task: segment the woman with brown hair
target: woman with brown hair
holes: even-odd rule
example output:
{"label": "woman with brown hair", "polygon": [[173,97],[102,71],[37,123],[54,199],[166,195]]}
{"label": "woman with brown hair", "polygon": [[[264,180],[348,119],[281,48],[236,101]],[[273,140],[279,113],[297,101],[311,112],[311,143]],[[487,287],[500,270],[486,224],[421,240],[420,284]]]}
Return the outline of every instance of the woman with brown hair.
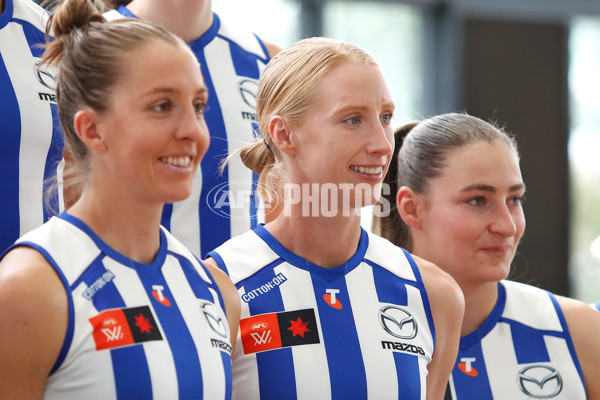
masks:
{"label": "woman with brown hair", "polygon": [[583,303],[553,294],[533,286],[506,280],[512,261],[525,229],[525,218],[522,206],[525,190],[519,163],[519,156],[514,138],[493,125],[468,114],[451,113],[436,116],[400,127],[396,132],[397,150],[392,162],[396,170],[385,178],[392,188],[388,201],[396,207],[389,216],[378,220],[380,233],[393,242],[434,263],[453,277],[461,288],[465,298],[465,309],[458,356],[451,376],[448,399],[529,399],[533,398],[600,399],[600,382],[597,378],[600,367],[600,315]]}
{"label": "woman with brown hair", "polygon": [[68,146],[84,183],[82,194],[71,208],[19,239],[0,260],[0,312],[3,324],[0,334],[0,398],[29,399],[116,399],[189,398],[228,399],[231,394],[231,337],[235,337],[239,319],[239,299],[232,283],[220,270],[205,266],[159,224],[164,203],[182,200],[190,195],[194,173],[210,142],[203,113],[208,97],[196,58],[182,39],[151,23],[135,20],[106,21],[88,0],[69,0],[56,6],[49,20],[55,36],[44,55],[44,62],[58,65],[58,108]]}

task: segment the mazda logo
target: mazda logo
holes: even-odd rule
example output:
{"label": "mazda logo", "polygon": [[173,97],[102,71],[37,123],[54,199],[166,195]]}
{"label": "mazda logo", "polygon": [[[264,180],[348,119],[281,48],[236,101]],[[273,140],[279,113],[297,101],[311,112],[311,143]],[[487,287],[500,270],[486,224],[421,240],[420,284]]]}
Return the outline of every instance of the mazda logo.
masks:
{"label": "mazda logo", "polygon": [[557,396],[562,391],[562,379],[557,370],[549,366],[537,365],[533,365],[524,368],[519,371],[517,375],[517,380],[520,390],[528,396],[537,399],[545,399]]}
{"label": "mazda logo", "polygon": [[258,88],[258,84],[256,80],[250,79],[245,79],[238,82],[238,86],[241,96],[243,100],[248,106],[254,110],[256,109],[256,96]]}
{"label": "mazda logo", "polygon": [[398,338],[407,340],[416,337],[418,330],[417,323],[414,317],[406,310],[397,306],[385,306],[380,309],[379,314],[379,320],[384,330],[391,335]]}
{"label": "mazda logo", "polygon": [[55,78],[51,73],[46,70],[40,68],[41,61],[37,61],[34,66],[34,73],[40,83],[47,88],[55,92],[56,87]]}
{"label": "mazda logo", "polygon": [[228,327],[226,323],[223,319],[219,310],[213,303],[205,302],[207,303],[203,303],[201,307],[205,317],[213,331],[224,338],[228,338]]}

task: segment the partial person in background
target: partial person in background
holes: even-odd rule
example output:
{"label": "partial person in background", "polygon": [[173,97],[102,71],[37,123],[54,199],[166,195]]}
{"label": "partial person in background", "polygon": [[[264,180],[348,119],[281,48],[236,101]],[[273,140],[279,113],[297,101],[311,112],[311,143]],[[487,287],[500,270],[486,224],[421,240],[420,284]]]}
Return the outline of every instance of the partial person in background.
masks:
{"label": "partial person in background", "polygon": [[69,0],[57,6],[49,19],[56,37],[44,54],[44,62],[58,65],[58,110],[69,148],[84,182],[82,194],[72,207],[19,239],[0,259],[0,399],[229,399],[231,395],[231,337],[235,337],[239,321],[239,298],[235,287],[223,272],[200,263],[196,257],[159,224],[164,203],[184,200],[191,192],[194,173],[210,142],[203,114],[208,95],[198,63],[186,43],[163,28],[143,21],[129,19],[107,22],[89,0]]}
{"label": "partial person in background", "polygon": [[230,240],[209,254],[207,262],[216,264],[232,278],[243,301],[239,334],[233,362],[234,399],[441,399],[456,355],[464,303],[460,289],[448,274],[385,240],[362,229],[360,225],[360,207],[374,204],[379,195],[382,181],[391,160],[394,144],[391,122],[394,106],[388,86],[377,63],[364,51],[349,43],[323,38],[313,38],[300,41],[285,49],[271,60],[260,80],[257,101],[257,113],[263,137],[242,150],[242,160],[260,176],[260,182],[276,193],[282,192],[279,187],[270,187],[271,175],[275,173],[275,182],[284,183],[283,211],[271,222]]}
{"label": "partial person in background", "polygon": [[520,168],[516,141],[502,130],[478,118],[463,113],[449,113],[406,125],[396,131],[396,152],[386,181],[392,188],[387,200],[398,208],[387,217],[376,219],[378,232],[416,255],[434,263],[454,277],[465,297],[465,309],[458,356],[451,376],[447,399],[462,400],[556,398],[573,400],[600,399],[600,315],[581,302],[556,295],[536,287],[506,280],[516,251],[525,229],[525,219],[522,206],[525,190]]}
{"label": "partial person in background", "polygon": [[212,2],[208,0],[134,0],[130,2],[115,2],[120,7],[105,14],[108,20],[124,16],[142,19],[161,25],[187,42],[200,62],[209,97],[205,117],[211,136],[211,145],[195,177],[192,195],[184,201],[166,205],[163,213],[162,224],[197,255],[201,257],[230,238],[255,227],[264,220],[258,198],[255,194],[257,176],[243,164],[239,157],[232,159],[220,175],[219,166],[222,159],[243,145],[252,142],[258,131],[256,112],[256,94],[258,78],[267,63],[279,48],[236,26],[231,26],[211,10]]}
{"label": "partial person in background", "polygon": [[47,12],[31,0],[0,0],[0,134],[2,141],[0,148],[0,253],[9,246],[23,234],[41,225],[62,208],[62,199],[56,190],[45,203],[44,194],[52,184],[53,179],[61,174],[64,139],[56,111],[55,74],[54,69],[38,68],[44,45]]}

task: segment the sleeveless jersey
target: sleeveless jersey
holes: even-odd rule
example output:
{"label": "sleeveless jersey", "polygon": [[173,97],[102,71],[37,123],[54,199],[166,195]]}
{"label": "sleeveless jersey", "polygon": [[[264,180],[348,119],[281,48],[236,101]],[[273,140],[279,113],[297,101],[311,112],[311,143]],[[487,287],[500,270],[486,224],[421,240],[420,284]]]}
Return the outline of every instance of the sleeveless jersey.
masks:
{"label": "sleeveless jersey", "polygon": [[[211,137],[210,146],[195,177],[192,194],[189,198],[178,203],[164,205],[162,224],[195,254],[201,257],[230,238],[255,227],[264,217],[259,198],[255,193],[258,176],[243,165],[241,158],[237,156],[230,160],[222,174],[219,171],[219,163],[226,156],[253,140],[258,131],[256,112],[256,96],[259,76],[269,60],[268,52],[262,41],[252,33],[230,27],[213,13],[214,22],[207,32],[189,44],[200,63],[203,77],[208,90],[208,100],[205,118]],[[136,18],[126,7],[122,6],[104,14],[108,20],[124,16]]]}
{"label": "sleeveless jersey", "polygon": [[234,399],[245,399],[425,399],[427,367],[435,348],[435,334],[429,302],[418,268],[408,253],[384,239],[363,230],[357,253],[343,265],[332,269],[320,267],[285,249],[261,224],[255,229],[230,240],[209,254],[235,283],[242,300],[241,322],[233,363]]}
{"label": "sleeveless jersey", "polygon": [[516,282],[502,281],[498,286],[498,299],[495,308],[479,329],[461,338],[457,362],[451,375],[450,386],[451,398],[456,400],[471,399],[483,400],[490,399],[506,399],[517,400],[540,399],[583,400],[587,398],[582,373],[562,310],[552,294],[542,289]]}
{"label": "sleeveless jersey", "polygon": [[0,230],[0,253],[25,233],[41,225],[62,208],[62,199],[55,193],[45,202],[44,194],[51,183],[47,180],[61,174],[64,142],[56,108],[55,70],[37,70],[44,49],[38,46],[45,43],[46,11],[30,0],[5,0],[4,10],[0,16],[0,132],[3,141],[0,147],[0,218],[2,222]]}
{"label": "sleeveless jersey", "polygon": [[14,245],[29,246],[39,251],[53,267],[61,279],[67,292],[69,319],[65,340],[58,359],[47,381],[43,398],[47,400],[82,399],[229,399],[231,395],[231,347],[230,334],[220,293],[209,272],[182,244],[161,228],[161,247],[155,259],[151,264],[141,264],[125,257],[108,246],[82,221],[63,212],[45,224],[27,234]]}

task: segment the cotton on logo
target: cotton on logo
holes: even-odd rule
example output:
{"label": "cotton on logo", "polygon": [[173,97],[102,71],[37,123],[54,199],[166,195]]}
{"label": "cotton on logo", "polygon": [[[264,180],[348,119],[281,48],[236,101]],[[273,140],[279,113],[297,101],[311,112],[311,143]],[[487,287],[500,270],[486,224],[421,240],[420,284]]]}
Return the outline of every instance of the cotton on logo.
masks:
{"label": "cotton on logo", "polygon": [[253,332],[249,335],[255,340],[255,345],[263,345],[271,342],[272,337],[271,336],[271,330],[266,330],[268,331],[264,331],[261,333],[257,332]]}
{"label": "cotton on logo", "polygon": [[105,328],[101,329],[102,333],[105,335],[108,342],[111,342],[123,339],[124,335],[123,335],[121,326],[116,326],[111,329],[107,328]]}
{"label": "cotton on logo", "polygon": [[323,295],[323,297],[327,304],[336,309],[339,310],[343,308],[342,304],[336,297],[336,295],[341,291],[338,289],[326,289],[327,293]]}
{"label": "cotton on logo", "polygon": [[469,376],[474,377],[478,376],[478,371],[472,365],[476,360],[476,358],[472,357],[473,358],[469,358],[463,357],[465,358],[461,358],[461,362],[459,363],[458,364],[458,368],[464,373]]}

